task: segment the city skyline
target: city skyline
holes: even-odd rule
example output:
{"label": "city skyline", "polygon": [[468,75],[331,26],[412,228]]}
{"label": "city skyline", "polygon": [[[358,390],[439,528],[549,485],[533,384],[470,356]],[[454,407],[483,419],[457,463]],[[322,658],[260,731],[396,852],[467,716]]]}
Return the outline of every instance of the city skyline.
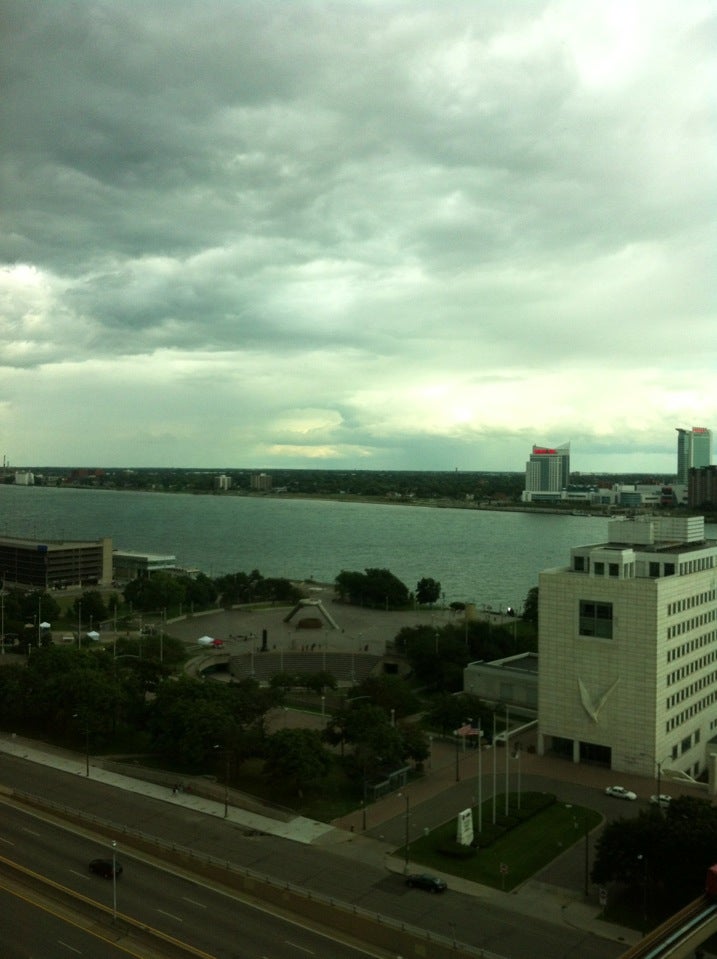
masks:
{"label": "city skyline", "polygon": [[4,0],[2,23],[5,73],[0,168],[4,226],[0,248],[0,452],[13,464],[220,468],[236,463],[267,469],[522,471],[531,444],[571,445],[574,472],[675,474],[675,427],[716,422],[713,258],[717,140],[710,98],[715,72],[715,10],[709,0],[604,2],[451,0],[439,5],[415,0],[242,1],[154,0],[130,8],[94,0],[58,5]]}

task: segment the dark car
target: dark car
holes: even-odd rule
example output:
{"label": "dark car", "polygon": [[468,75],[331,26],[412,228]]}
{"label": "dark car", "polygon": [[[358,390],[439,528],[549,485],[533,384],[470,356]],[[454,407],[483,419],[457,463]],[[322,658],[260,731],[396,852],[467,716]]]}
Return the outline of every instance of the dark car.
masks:
{"label": "dark car", "polygon": [[98,858],[89,862],[89,871],[94,874],[108,879],[122,875],[123,867],[117,860]]}
{"label": "dark car", "polygon": [[407,886],[423,889],[432,893],[441,893],[447,890],[447,884],[443,879],[427,874],[416,874],[407,876],[405,881]]}

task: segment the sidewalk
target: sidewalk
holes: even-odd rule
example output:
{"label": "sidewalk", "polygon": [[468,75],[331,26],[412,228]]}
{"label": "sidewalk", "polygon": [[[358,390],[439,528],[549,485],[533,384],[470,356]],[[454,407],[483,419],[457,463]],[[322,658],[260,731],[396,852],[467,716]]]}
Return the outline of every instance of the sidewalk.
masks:
{"label": "sidewalk", "polygon": [[[398,873],[404,871],[404,860],[392,854],[403,842],[406,806],[404,793],[387,796],[366,808],[327,824],[298,816],[284,823],[231,805],[219,802],[188,791],[180,791],[105,770],[93,764],[90,756],[90,776],[94,781],[220,818],[246,829],[322,848],[329,854],[341,855]],[[600,937],[629,945],[640,940],[639,932],[600,921],[600,908],[597,902],[585,901],[578,884],[572,882],[571,889],[551,881],[550,868],[509,894],[448,875],[446,879],[452,889],[474,897],[480,902],[529,917],[585,930]],[[458,756],[460,781],[456,782],[455,751],[451,745],[434,742],[430,768],[426,776],[407,786],[412,817],[418,824],[429,821],[441,799],[459,810],[475,800],[476,752],[469,751]],[[79,776],[86,776],[86,760],[66,751],[15,736],[0,736],[0,751]],[[535,768],[525,775],[545,777],[546,782],[557,780],[570,781],[567,773],[575,770],[568,764],[555,760],[533,758]],[[581,785],[590,785],[586,780],[595,779],[597,789],[611,781],[613,775],[603,770],[581,768]],[[484,777],[488,772],[492,757],[483,763]],[[566,850],[559,860],[570,856],[572,850]],[[645,795],[645,780],[641,784],[641,794]]]}
{"label": "sidewalk", "polygon": [[[458,810],[476,802],[477,751],[459,752],[458,778],[456,782],[456,754],[453,745],[434,740],[430,765],[424,777],[411,783],[403,793],[393,793],[364,808],[327,824],[298,816],[283,822],[230,805],[225,804],[190,791],[174,792],[171,788],[105,770],[90,761],[90,776],[94,781],[177,805],[233,823],[245,829],[325,849],[327,853],[341,855],[402,874],[405,861],[392,853],[403,844],[406,808],[405,795],[409,794],[412,826],[434,823],[432,817],[444,822],[446,815],[438,812],[438,806],[447,804]],[[598,902],[585,899],[576,880],[561,884],[561,874],[569,857],[582,854],[569,849],[542,873],[509,894],[448,875],[444,877],[452,888],[485,903],[530,917],[582,929],[601,937],[629,945],[640,940],[639,932],[602,922]],[[616,779],[613,773],[599,768],[582,766],[525,753],[522,776],[543,780],[542,788],[549,788],[557,781],[573,784],[579,768],[579,787],[593,787],[601,792]],[[85,777],[87,761],[70,752],[14,736],[0,737],[0,751]],[[651,781],[621,777],[621,782],[645,798],[652,786]],[[504,750],[497,750],[498,793],[504,792]],[[485,749],[482,755],[483,779],[492,777],[492,752]],[[320,717],[304,717],[310,723]]]}

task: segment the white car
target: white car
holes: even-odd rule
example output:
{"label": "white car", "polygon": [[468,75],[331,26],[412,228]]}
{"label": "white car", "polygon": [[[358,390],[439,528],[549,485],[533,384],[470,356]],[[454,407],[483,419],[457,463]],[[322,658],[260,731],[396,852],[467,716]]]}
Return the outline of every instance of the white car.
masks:
{"label": "white car", "polygon": [[659,806],[663,808],[669,807],[671,800],[671,796],[664,794],[657,795],[652,795],[649,800],[650,804]]}
{"label": "white car", "polygon": [[605,789],[606,794],[613,797],[626,800],[634,801],[638,798],[635,793],[620,786],[610,786]]}

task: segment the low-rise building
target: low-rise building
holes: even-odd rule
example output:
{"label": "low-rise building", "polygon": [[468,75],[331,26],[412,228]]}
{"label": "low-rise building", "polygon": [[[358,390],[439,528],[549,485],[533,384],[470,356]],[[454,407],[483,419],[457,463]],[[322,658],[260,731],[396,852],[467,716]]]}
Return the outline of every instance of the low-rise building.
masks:
{"label": "low-rise building", "polygon": [[69,586],[110,585],[112,578],[112,540],[106,537],[96,541],[74,541],[34,540],[10,537],[0,537],[0,573],[6,583],[35,587],[43,589]]}

